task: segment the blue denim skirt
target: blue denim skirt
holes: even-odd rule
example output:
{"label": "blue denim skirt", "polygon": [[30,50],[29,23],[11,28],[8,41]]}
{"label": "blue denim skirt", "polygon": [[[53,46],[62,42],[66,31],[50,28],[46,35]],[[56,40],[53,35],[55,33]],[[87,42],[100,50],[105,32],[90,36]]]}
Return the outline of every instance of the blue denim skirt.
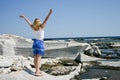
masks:
{"label": "blue denim skirt", "polygon": [[33,50],[33,54],[35,55],[40,54],[38,55],[44,56],[44,41],[35,39],[31,39],[34,41],[33,44],[32,48]]}

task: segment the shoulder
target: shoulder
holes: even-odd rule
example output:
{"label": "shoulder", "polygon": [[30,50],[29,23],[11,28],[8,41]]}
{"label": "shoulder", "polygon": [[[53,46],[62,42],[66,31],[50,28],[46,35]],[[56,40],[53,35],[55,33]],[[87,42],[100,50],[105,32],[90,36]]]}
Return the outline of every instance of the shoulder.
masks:
{"label": "shoulder", "polygon": [[33,25],[30,25],[30,27],[33,29],[31,30],[35,30]]}
{"label": "shoulder", "polygon": [[44,29],[44,26],[46,25],[42,24],[38,27],[40,27],[40,29]]}

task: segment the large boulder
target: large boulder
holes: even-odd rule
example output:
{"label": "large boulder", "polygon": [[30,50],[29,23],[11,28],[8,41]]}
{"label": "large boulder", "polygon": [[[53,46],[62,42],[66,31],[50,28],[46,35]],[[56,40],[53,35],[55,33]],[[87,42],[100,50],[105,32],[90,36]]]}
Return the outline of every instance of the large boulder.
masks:
{"label": "large boulder", "polygon": [[96,46],[91,46],[91,48],[90,48],[84,52],[86,55],[93,56],[100,56],[101,54],[101,53],[100,49]]}

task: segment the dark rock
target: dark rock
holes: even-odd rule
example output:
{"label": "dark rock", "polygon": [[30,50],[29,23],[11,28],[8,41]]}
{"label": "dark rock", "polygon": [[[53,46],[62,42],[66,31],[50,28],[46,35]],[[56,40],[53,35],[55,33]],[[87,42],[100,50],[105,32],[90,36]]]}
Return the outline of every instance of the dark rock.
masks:
{"label": "dark rock", "polygon": [[86,55],[92,56],[96,56],[97,57],[101,55],[101,52],[97,46],[92,46],[92,47],[84,52]]}
{"label": "dark rock", "polygon": [[108,78],[106,77],[101,77],[100,80],[108,80]]}

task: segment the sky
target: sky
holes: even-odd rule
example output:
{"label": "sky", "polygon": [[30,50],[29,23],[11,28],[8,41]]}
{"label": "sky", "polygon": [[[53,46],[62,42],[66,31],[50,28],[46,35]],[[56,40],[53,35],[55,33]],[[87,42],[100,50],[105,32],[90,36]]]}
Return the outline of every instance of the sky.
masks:
{"label": "sky", "polygon": [[0,3],[0,34],[12,34],[29,38],[33,38],[34,36],[33,32],[32,30],[24,20],[20,18],[19,17],[20,14],[24,14],[31,22],[33,22],[35,18],[40,18],[41,21],[44,21],[50,9],[53,9],[53,11],[45,27],[45,38],[54,38],[73,37],[92,37],[111,36],[120,36],[120,0],[1,0]]}

